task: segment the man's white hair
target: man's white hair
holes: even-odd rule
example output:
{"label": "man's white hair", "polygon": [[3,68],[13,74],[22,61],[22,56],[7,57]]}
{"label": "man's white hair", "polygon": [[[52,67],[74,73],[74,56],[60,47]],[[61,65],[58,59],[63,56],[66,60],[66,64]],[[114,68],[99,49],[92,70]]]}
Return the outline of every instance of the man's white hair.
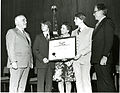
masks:
{"label": "man's white hair", "polygon": [[19,15],[15,17],[15,25],[17,25],[20,19],[26,16],[23,15]]}

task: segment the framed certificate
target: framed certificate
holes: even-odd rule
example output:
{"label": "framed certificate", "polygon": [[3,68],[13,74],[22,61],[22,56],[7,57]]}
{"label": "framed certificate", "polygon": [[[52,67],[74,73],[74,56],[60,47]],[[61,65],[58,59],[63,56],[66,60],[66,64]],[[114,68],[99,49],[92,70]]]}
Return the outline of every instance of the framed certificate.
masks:
{"label": "framed certificate", "polygon": [[76,43],[75,45],[76,40],[75,36],[70,37],[60,38],[54,39],[49,41],[49,55],[48,56],[50,61],[54,60],[58,60],[65,59],[65,58],[70,59],[75,57],[76,49]]}

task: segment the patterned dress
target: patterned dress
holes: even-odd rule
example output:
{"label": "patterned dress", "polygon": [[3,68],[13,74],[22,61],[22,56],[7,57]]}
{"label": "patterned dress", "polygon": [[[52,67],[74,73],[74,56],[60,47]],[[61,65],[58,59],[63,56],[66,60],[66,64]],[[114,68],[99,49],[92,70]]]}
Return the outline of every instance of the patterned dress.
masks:
{"label": "patterned dress", "polygon": [[[74,73],[73,72],[73,68],[71,63],[71,61],[67,61],[63,62],[62,61],[60,62],[56,62],[55,65],[55,72],[53,76],[53,81],[62,82],[60,81],[70,82],[75,81]],[[69,37],[70,35],[69,34],[65,36],[60,36],[63,37]],[[70,64],[69,63],[71,64],[71,65],[67,65],[66,63]]]}

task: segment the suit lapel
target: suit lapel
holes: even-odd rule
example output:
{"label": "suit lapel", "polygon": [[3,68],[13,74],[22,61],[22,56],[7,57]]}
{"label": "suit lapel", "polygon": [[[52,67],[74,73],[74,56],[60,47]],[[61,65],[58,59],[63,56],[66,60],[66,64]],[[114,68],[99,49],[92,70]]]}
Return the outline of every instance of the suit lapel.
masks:
{"label": "suit lapel", "polygon": [[18,36],[22,38],[25,39],[25,37],[22,32],[18,29],[16,28],[17,35],[20,35]]}
{"label": "suit lapel", "polygon": [[42,32],[41,37],[43,40],[43,41],[48,42],[48,41],[45,37],[43,33]]}
{"label": "suit lapel", "polygon": [[93,39],[96,34],[100,31],[99,29],[101,28],[104,23],[106,19],[105,17],[99,24],[95,30],[94,28],[92,39]]}
{"label": "suit lapel", "polygon": [[28,33],[25,32],[26,38],[28,40],[27,43],[28,41],[31,46],[31,41]]}
{"label": "suit lapel", "polygon": [[25,36],[19,29],[15,28],[17,33],[18,37],[22,39],[27,43],[28,43],[28,42]]}

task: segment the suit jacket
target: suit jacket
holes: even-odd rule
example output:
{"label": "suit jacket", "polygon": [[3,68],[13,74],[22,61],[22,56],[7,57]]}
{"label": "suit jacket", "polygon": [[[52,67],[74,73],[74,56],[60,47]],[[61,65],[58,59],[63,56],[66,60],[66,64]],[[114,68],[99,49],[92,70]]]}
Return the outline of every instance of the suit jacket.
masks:
{"label": "suit jacket", "polygon": [[92,64],[97,63],[99,64],[101,60],[102,57],[105,56],[109,59],[108,60],[107,63],[110,64],[112,63],[112,50],[111,52],[113,44],[113,38],[114,32],[115,28],[114,30],[114,25],[111,19],[109,18],[104,18],[99,24],[97,28],[94,30],[92,38],[92,53],[91,62]]}
{"label": "suit jacket", "polygon": [[[13,62],[17,62],[18,68],[29,67],[27,66],[31,67],[33,63],[33,59],[31,49],[31,41],[28,33],[25,32],[26,36],[19,30],[19,29],[16,28],[8,30],[7,34],[6,35],[6,43],[8,55],[8,61],[7,66],[8,68],[11,67],[11,63]],[[28,38],[28,42],[27,40]]]}
{"label": "suit jacket", "polygon": [[48,41],[43,34],[44,33],[37,35],[34,42],[33,47],[33,52],[35,56],[36,60],[36,67],[39,68],[48,68],[49,65],[51,68],[54,68],[54,63],[53,62],[45,63],[43,62],[43,58],[48,58],[49,46],[49,42]]}
{"label": "suit jacket", "polygon": [[76,36],[76,42],[77,50],[77,54],[81,54],[84,55],[80,57],[77,61],[81,63],[82,64],[86,65],[90,65],[91,50],[92,38],[93,28],[87,27],[87,26],[83,28],[85,29],[81,30],[83,31],[78,34],[78,30],[77,29],[72,32],[72,36]]}

